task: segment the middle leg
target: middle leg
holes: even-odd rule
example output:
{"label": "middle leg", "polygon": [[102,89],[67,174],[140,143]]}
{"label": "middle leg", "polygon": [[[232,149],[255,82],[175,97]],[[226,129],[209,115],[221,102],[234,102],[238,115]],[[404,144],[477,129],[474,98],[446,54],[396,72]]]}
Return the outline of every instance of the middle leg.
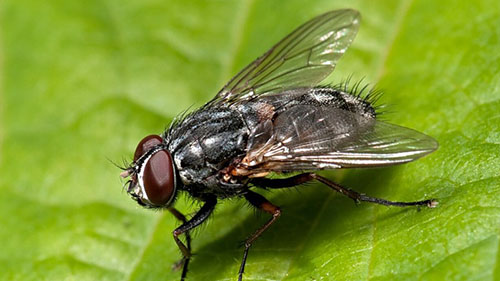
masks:
{"label": "middle leg", "polygon": [[238,280],[241,281],[243,275],[246,262],[249,250],[253,242],[279,218],[281,214],[280,208],[274,205],[261,195],[253,192],[249,191],[244,195],[248,202],[259,209],[268,213],[272,215],[270,219],[250,236],[249,236],[245,242],[245,248],[243,257],[238,276]]}

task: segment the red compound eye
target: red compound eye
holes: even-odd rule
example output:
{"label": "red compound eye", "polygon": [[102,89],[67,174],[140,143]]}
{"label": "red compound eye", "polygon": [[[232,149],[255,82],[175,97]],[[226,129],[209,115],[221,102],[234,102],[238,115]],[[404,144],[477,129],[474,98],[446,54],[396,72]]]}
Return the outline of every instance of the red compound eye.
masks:
{"label": "red compound eye", "polygon": [[149,135],[142,139],[139,143],[135,151],[133,160],[136,161],[145,153],[154,146],[162,143],[162,138],[158,135]]}
{"label": "red compound eye", "polygon": [[170,153],[165,150],[159,150],[151,156],[145,165],[143,175],[143,187],[149,201],[156,206],[160,206],[167,205],[173,199],[175,192],[175,176],[172,159]]}

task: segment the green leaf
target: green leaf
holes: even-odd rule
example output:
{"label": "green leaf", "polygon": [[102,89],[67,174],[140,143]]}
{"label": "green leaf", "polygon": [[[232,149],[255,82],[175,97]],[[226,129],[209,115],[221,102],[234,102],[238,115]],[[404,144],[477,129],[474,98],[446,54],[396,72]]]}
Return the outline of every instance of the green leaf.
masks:
{"label": "green leaf", "polygon": [[[129,160],[138,141],[147,134],[162,132],[175,115],[192,106],[197,107],[208,101],[231,76],[302,22],[328,10],[350,7],[359,10],[363,17],[360,32],[329,81],[338,81],[351,76],[376,85],[385,92],[381,102],[390,105],[386,120],[427,133],[439,140],[440,150],[416,162],[391,168],[327,172],[323,175],[370,196],[409,201],[435,197],[441,202],[436,209],[403,209],[365,204],[355,206],[352,201],[316,183],[289,191],[261,192],[283,210],[283,216],[251,248],[244,278],[252,280],[500,280],[500,256],[500,2],[496,1],[329,1],[159,1],[120,1],[6,0],[1,3],[0,36],[0,224],[0,280],[178,280],[181,273],[170,268],[181,256],[170,234],[179,223],[168,214],[141,209],[121,189],[118,170],[110,161]],[[240,200],[227,200],[219,205],[211,220],[194,233],[194,253],[187,280],[235,280],[243,253],[240,242],[267,220],[267,215],[258,216]],[[199,208],[184,196],[175,205],[189,215]]]}

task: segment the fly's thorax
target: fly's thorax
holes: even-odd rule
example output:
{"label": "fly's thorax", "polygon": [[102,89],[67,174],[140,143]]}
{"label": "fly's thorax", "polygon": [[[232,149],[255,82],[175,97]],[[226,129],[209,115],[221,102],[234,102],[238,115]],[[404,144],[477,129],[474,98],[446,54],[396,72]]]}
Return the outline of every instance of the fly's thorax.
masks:
{"label": "fly's thorax", "polygon": [[132,167],[125,173],[121,176],[131,176],[130,183],[127,191],[131,196],[135,200],[141,205],[152,208],[168,207],[175,199],[177,187],[176,176],[176,169],[171,155],[161,137],[157,135],[151,135],[144,138],[138,145],[134,154],[134,161]]}
{"label": "fly's thorax", "polygon": [[219,195],[218,188],[223,189],[218,183],[218,175],[221,170],[245,153],[249,131],[246,122],[238,111],[230,107],[202,108],[186,116],[167,132],[166,138],[170,140],[168,146],[173,158],[180,181],[179,188],[196,197],[201,194],[211,192]]}

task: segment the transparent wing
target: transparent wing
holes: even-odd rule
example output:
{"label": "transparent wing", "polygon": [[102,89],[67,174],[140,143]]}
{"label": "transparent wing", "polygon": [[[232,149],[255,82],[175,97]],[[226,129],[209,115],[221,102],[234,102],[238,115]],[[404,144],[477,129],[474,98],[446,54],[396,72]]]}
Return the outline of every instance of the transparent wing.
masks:
{"label": "transparent wing", "polygon": [[267,171],[294,171],[341,168],[385,166],[409,162],[426,155],[437,149],[438,144],[433,138],[411,129],[360,116],[344,110],[324,106],[298,105],[282,113],[273,121],[267,121],[256,127],[249,142],[247,156],[242,163],[249,174],[254,174]]}
{"label": "transparent wing", "polygon": [[359,13],[354,10],[347,9],[331,11],[316,17],[299,27],[246,67],[227,83],[210,103],[227,102],[233,102],[243,99],[247,99],[258,95],[278,93],[287,88],[308,87],[315,86],[332,72],[338,60],[348,48],[357,33],[360,17]]}

